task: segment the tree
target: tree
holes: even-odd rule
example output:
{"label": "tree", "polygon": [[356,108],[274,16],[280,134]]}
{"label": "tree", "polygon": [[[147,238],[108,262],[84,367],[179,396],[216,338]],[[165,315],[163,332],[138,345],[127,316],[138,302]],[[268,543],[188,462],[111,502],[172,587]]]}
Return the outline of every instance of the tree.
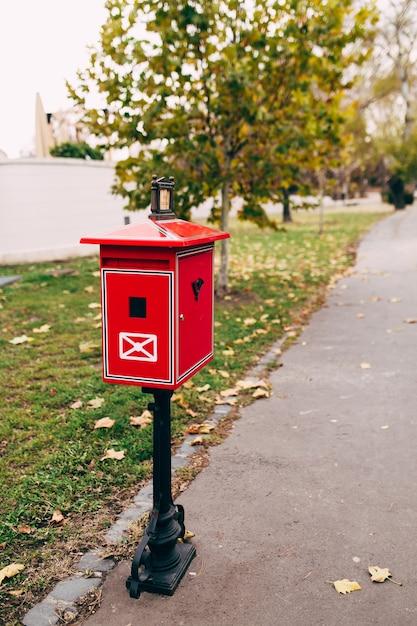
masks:
{"label": "tree", "polygon": [[[79,86],[69,88],[74,101],[85,110],[84,123],[101,141],[102,147],[127,149],[130,155],[117,164],[114,191],[126,198],[127,208],[140,209],[149,205],[149,177],[156,172],[176,177],[176,205],[179,215],[188,216],[191,208],[207,198],[213,198],[212,218],[227,230],[232,197],[241,196],[244,202],[240,217],[253,220],[261,226],[274,225],[263,209],[263,203],[289,193],[294,183],[300,184],[300,164],[307,164],[309,151],[329,129],[327,112],[346,86],[345,70],[364,56],[357,44],[364,45],[372,14],[367,8],[358,8],[353,0],[254,0],[246,3],[238,0],[106,0],[107,18],[101,29],[99,45],[92,51],[88,69],[79,73]],[[218,292],[227,291],[228,241],[222,241]],[[103,99],[99,106],[93,106],[90,95],[95,92]]]}
{"label": "tree", "polygon": [[103,160],[104,156],[101,150],[93,147],[84,142],[77,143],[69,142],[65,142],[53,147],[50,151],[51,156],[57,157],[72,158],[92,160]]}

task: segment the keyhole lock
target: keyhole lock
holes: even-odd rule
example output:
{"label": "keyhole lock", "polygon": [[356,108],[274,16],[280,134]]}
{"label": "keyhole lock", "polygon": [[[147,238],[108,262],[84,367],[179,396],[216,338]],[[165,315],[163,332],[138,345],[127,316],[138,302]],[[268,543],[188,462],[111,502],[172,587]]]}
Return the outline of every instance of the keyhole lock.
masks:
{"label": "keyhole lock", "polygon": [[200,291],[204,283],[204,280],[201,278],[199,278],[192,282],[192,287],[194,295],[196,301],[198,301]]}

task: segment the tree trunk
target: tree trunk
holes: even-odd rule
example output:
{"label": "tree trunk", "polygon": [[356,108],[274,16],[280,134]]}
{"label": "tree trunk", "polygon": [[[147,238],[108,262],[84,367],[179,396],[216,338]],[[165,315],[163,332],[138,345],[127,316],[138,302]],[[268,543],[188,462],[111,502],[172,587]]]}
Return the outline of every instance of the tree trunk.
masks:
{"label": "tree trunk", "polygon": [[283,216],[283,222],[286,223],[292,222],[292,218],[290,204],[290,194],[288,189],[284,188],[282,191]]}
{"label": "tree trunk", "polygon": [[405,208],[405,192],[404,183],[400,176],[395,175],[390,178],[388,182],[392,203],[396,210],[401,210]]}
{"label": "tree trunk", "polygon": [[[221,257],[219,274],[217,286],[217,293],[221,298],[228,292],[228,277],[229,255],[229,239],[225,239],[220,241],[221,251]],[[229,223],[230,203],[230,180],[226,180],[222,186],[221,195],[221,230],[226,231],[228,230]]]}

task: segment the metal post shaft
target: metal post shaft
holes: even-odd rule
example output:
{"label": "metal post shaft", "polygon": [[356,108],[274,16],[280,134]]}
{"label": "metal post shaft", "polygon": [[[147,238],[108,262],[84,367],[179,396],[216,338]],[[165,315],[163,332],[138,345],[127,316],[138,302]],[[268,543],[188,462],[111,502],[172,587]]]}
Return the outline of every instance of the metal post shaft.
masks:
{"label": "metal post shaft", "polygon": [[143,388],[144,393],[153,393],[155,401],[148,405],[154,416],[153,427],[153,508],[149,523],[132,561],[131,576],[127,579],[126,584],[131,597],[138,598],[142,590],[169,595],[173,594],[196,552],[193,544],[177,542],[179,538],[183,538],[185,531],[183,506],[173,504],[171,486],[171,401],[172,391],[168,390]]}

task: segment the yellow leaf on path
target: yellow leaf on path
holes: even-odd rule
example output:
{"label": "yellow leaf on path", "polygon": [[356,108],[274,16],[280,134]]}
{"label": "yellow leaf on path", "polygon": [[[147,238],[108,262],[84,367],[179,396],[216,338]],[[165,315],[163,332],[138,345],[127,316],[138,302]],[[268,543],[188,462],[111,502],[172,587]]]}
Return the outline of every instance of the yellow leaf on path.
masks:
{"label": "yellow leaf on path", "polygon": [[351,581],[347,579],[342,579],[333,582],[334,587],[338,593],[344,594],[353,592],[351,591],[361,590],[361,587],[357,581]]}
{"label": "yellow leaf on path", "polygon": [[87,403],[90,408],[92,408],[96,409],[101,407],[104,403],[104,399],[99,397],[97,397],[91,400]]}
{"label": "yellow leaf on path", "polygon": [[109,417],[105,417],[100,419],[95,422],[94,429],[109,428],[110,428],[114,425],[115,421]]}
{"label": "yellow leaf on path", "polygon": [[235,406],[237,404],[238,398],[236,397],[231,397],[225,398],[219,397],[218,399],[217,397],[215,404],[218,405],[222,405],[227,404],[231,406]]}
{"label": "yellow leaf on path", "polygon": [[392,580],[392,575],[388,568],[381,568],[378,566],[369,566],[368,571],[371,576],[371,580],[374,582],[382,583],[387,580],[402,587],[402,583]]}
{"label": "yellow leaf on path", "polygon": [[196,390],[197,392],[202,393],[208,391],[210,388],[210,384],[206,384],[204,385],[196,388]]}
{"label": "yellow leaf on path", "polygon": [[71,410],[72,409],[78,409],[82,407],[83,403],[81,400],[78,400],[74,402],[70,405]]}
{"label": "yellow leaf on path", "polygon": [[0,570],[0,585],[1,585],[4,579],[13,577],[24,569],[24,565],[16,563],[13,563],[5,567]]}
{"label": "yellow leaf on path", "polygon": [[404,323],[413,324],[417,324],[417,318],[406,318],[404,321]]}
{"label": "yellow leaf on path", "polygon": [[33,333],[37,334],[42,333],[48,333],[51,327],[49,324],[44,324],[37,328],[33,328]]}
{"label": "yellow leaf on path", "polygon": [[27,335],[24,335],[15,337],[11,340],[8,342],[14,345],[17,345],[32,341],[33,341],[33,338],[27,336]]}
{"label": "yellow leaf on path", "polygon": [[199,431],[201,424],[190,424],[187,428],[187,432],[190,434],[197,434]]}
{"label": "yellow leaf on path", "polygon": [[189,530],[186,530],[183,539],[186,540],[187,540],[195,536],[195,533]]}
{"label": "yellow leaf on path", "polygon": [[237,387],[244,390],[255,389],[260,388],[258,387],[266,388],[268,387],[267,383],[264,380],[260,379],[253,379],[248,378],[238,382]]}
{"label": "yellow leaf on path", "polygon": [[130,424],[134,426],[138,426],[142,428],[143,428],[152,423],[152,413],[148,410],[144,410],[140,416],[131,416],[129,419]]}
{"label": "yellow leaf on path", "polygon": [[371,367],[370,363],[364,362],[363,361],[360,365],[361,369],[370,369]]}
{"label": "yellow leaf on path", "polygon": [[203,437],[200,436],[195,438],[190,442],[191,447],[192,446],[194,446],[202,444],[204,440],[203,441]]}
{"label": "yellow leaf on path", "polygon": [[58,524],[59,524],[64,521],[64,516],[62,512],[58,509],[56,509],[53,513],[51,520],[51,522]]}
{"label": "yellow leaf on path", "polygon": [[110,449],[106,450],[105,454],[100,460],[102,461],[107,459],[122,460],[125,456],[125,451],[117,451],[113,449]]}
{"label": "yellow leaf on path", "polygon": [[392,298],[391,297],[389,301],[392,303],[397,303],[401,302],[401,298],[395,297]]}
{"label": "yellow leaf on path", "polygon": [[365,317],[364,313],[357,313],[356,316],[359,319],[363,319]]}
{"label": "yellow leaf on path", "polygon": [[269,391],[263,388],[258,388],[253,392],[252,397],[256,399],[263,398],[267,398],[270,396]]}

